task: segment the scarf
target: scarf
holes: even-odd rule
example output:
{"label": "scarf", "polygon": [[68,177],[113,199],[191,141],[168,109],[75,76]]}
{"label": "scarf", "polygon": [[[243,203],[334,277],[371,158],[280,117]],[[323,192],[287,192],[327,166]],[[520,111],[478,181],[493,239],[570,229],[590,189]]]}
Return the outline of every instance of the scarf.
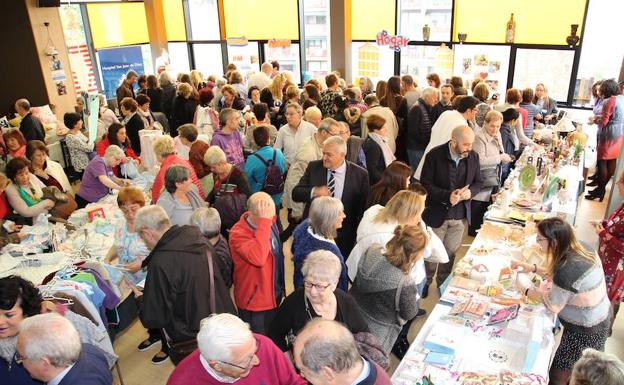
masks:
{"label": "scarf", "polygon": [[0,358],[9,363],[11,362],[15,354],[16,350],[17,335],[15,336],[3,338],[0,338]]}
{"label": "scarf", "polygon": [[392,151],[389,147],[387,143],[387,139],[380,135],[375,133],[369,132],[369,136],[379,145],[382,150],[386,167],[396,159]]}
{"label": "scarf", "polygon": [[20,196],[26,203],[29,207],[31,207],[35,205],[41,201],[41,196],[38,196],[37,192],[36,191],[32,186],[30,189],[30,193],[26,191],[23,187],[17,185],[17,188]]}

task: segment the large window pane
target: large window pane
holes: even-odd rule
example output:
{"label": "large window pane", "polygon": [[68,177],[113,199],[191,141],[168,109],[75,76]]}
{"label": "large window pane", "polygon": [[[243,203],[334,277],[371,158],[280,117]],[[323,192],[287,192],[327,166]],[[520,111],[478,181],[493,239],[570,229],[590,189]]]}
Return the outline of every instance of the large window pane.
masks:
{"label": "large window pane", "polygon": [[451,36],[452,0],[399,0],[399,28],[400,34],[416,41],[423,41],[423,25],[428,25],[430,29],[429,41],[449,41]]}
{"label": "large window pane", "polygon": [[224,72],[223,67],[221,45],[219,44],[193,44],[195,67],[198,70],[206,77],[213,74],[221,77]]}
{"label": "large window pane", "polygon": [[460,44],[454,44],[454,67],[453,74],[462,77],[467,88],[472,80],[476,78],[484,79],[491,89],[502,94],[505,92],[508,76],[510,50],[509,46],[480,45]]}
{"label": "large window pane", "polygon": [[217,0],[188,0],[188,4],[190,17],[191,31],[191,39],[196,40],[220,40],[220,35]]}
{"label": "large window pane", "polygon": [[376,39],[376,35],[383,30],[387,31],[389,35],[394,35],[395,31],[396,7],[396,0],[358,0],[352,2],[351,12],[352,36],[352,40],[372,40]]}
{"label": "large window pane", "polygon": [[605,49],[605,43],[614,39],[613,30],[607,27],[620,25],[622,16],[624,12],[624,2],[608,0],[590,0],[584,33],[582,50],[574,97],[574,103],[578,105],[587,105],[591,98],[591,87],[595,81],[612,78],[618,78],[624,55],[624,44],[615,42]]}
{"label": "large window pane", "polygon": [[168,41],[187,41],[185,22],[184,12],[182,4],[182,0],[163,0],[164,19],[167,36]]}
{"label": "large window pane", "polygon": [[228,46],[228,63],[232,63],[236,65],[239,71],[244,75],[250,71],[260,71],[260,65],[258,55],[258,42],[250,42],[244,46]]}
{"label": "large window pane", "polygon": [[186,73],[190,72],[190,64],[188,54],[188,48],[187,43],[174,43],[168,42],[168,48],[170,63],[168,69],[176,74],[182,72]]}
{"label": "large window pane", "polygon": [[425,87],[428,85],[426,77],[429,73],[437,73],[442,80],[449,79],[452,73],[453,65],[453,53],[445,44],[443,47],[429,46],[419,46],[411,45],[401,49],[401,74],[410,74],[417,83],[419,87]]}
{"label": "large window pane", "polygon": [[301,82],[300,69],[300,59],[299,44],[294,44],[294,43],[287,47],[270,48],[268,44],[264,44],[264,50],[266,61],[270,62],[274,60],[278,61],[280,65],[280,71],[287,71],[291,72],[297,84]]}
{"label": "large window pane", "polygon": [[226,37],[236,37],[245,36],[251,40],[288,39],[295,40],[299,40],[298,19],[298,2],[293,0],[223,0],[226,35]]}
{"label": "large window pane", "polygon": [[556,100],[566,102],[567,98],[574,56],[574,51],[566,50],[518,49],[516,53],[516,60],[514,74],[513,87],[522,89],[529,87],[533,88],[539,83],[545,84],[550,96]]}
{"label": "large window pane", "polygon": [[81,10],[79,5],[62,5],[60,9],[60,13],[70,64],[75,89],[77,93],[83,91],[94,93],[98,91],[96,80],[93,69],[93,62],[88,49],[86,39]]}
{"label": "large window pane", "polygon": [[304,74],[304,80],[324,76],[329,72],[330,54],[330,44],[329,35],[330,31],[329,12],[329,0],[303,0],[304,12],[305,53]]}
{"label": "large window pane", "polygon": [[356,80],[363,76],[370,77],[375,83],[380,80],[386,80],[394,74],[394,51],[385,46],[379,46],[372,42],[362,43],[352,43],[352,70],[353,82],[357,84]]}
{"label": "large window pane", "polygon": [[94,4],[87,4],[87,10],[94,47],[97,49],[144,43],[149,41],[144,2],[133,2],[131,3],[116,3]]}

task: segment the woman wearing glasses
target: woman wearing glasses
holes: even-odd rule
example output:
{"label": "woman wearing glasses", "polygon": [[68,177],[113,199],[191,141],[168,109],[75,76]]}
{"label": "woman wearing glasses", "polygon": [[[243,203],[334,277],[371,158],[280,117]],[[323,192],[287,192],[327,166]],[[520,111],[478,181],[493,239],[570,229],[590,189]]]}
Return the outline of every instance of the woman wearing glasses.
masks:
{"label": "woman wearing glasses", "polygon": [[318,250],[309,254],[303,263],[302,271],[303,277],[303,287],[295,290],[281,304],[274,319],[269,328],[267,336],[272,339],[274,343],[284,351],[289,350],[296,336],[309,320],[318,317],[337,321],[342,323],[354,334],[361,332],[368,332],[368,327],[362,316],[361,309],[352,297],[344,291],[337,289],[337,285],[342,269],[341,261],[332,252],[325,250]]}
{"label": "woman wearing glasses", "polygon": [[528,299],[542,302],[551,311],[556,314],[564,327],[561,341],[553,360],[549,375],[551,385],[563,385],[568,383],[572,368],[581,356],[584,349],[589,348],[604,351],[610,320],[610,306],[605,284],[605,278],[601,264],[595,254],[584,249],[576,239],[573,229],[567,222],[555,217],[542,220],[537,226],[537,242],[546,255],[547,266],[529,265],[522,262],[512,261],[512,267],[527,272],[533,272],[552,282],[552,289],[546,290],[535,287],[525,275],[520,275],[516,285]]}

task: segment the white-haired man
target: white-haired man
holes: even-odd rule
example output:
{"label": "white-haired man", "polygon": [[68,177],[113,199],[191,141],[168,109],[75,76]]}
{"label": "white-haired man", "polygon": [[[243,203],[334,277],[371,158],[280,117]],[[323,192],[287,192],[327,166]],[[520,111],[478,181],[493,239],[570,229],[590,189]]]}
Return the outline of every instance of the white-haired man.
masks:
{"label": "white-haired man", "polygon": [[353,336],[347,328],[338,322],[321,318],[317,318],[310,321],[298,335],[294,343],[293,353],[295,366],[299,369],[302,375],[313,385],[391,385],[390,379],[382,367],[370,360],[361,356]]}
{"label": "white-haired man", "polygon": [[70,321],[56,313],[50,313],[37,315],[24,319],[20,325],[15,354],[16,362],[21,363],[34,379],[41,381],[50,385],[112,385],[112,377],[107,361],[102,351],[90,344],[81,344],[80,336]]}
{"label": "white-haired man", "polygon": [[270,85],[271,81],[271,76],[273,68],[270,62],[264,62],[261,67],[261,71],[250,76],[248,80],[248,86],[250,90],[254,86],[258,87],[261,90]]}
{"label": "white-haired man", "polygon": [[413,172],[415,172],[424,154],[425,149],[429,143],[431,135],[431,131],[433,124],[433,119],[432,110],[438,100],[438,90],[432,87],[427,87],[422,92],[420,97],[417,101],[409,110],[405,124],[407,131],[407,153],[410,166]]}
{"label": "white-haired man", "polygon": [[[214,312],[236,312],[224,280],[219,272],[223,270],[221,258],[212,258],[213,265],[212,272],[214,287],[211,288],[210,270],[207,257],[212,249],[197,227],[186,225],[182,226],[172,225],[164,209],[156,205],[139,208],[135,220],[135,229],[151,252],[143,262],[143,266],[147,268],[147,274],[143,295],[143,302],[139,315],[144,327],[151,329],[164,329],[174,344],[195,339],[202,319]],[[175,364],[182,359],[172,350],[170,355]],[[215,301],[215,309],[211,309],[211,301]],[[210,298],[213,291],[215,299]]]}
{"label": "white-haired man", "polygon": [[357,226],[364,212],[369,190],[369,181],[367,171],[361,167],[346,160],[347,150],[347,143],[341,136],[332,136],[324,141],[322,159],[310,162],[299,182],[292,191],[292,197],[295,202],[302,202],[306,203],[304,218],[307,216],[311,202],[314,198],[321,196],[330,196],[340,199],[343,203],[346,217],[336,239],[337,244],[343,256],[349,254],[355,243]]}
{"label": "white-haired man", "polygon": [[19,128],[25,139],[29,142],[33,140],[37,140],[44,141],[45,137],[45,130],[40,120],[36,117],[32,115],[30,103],[27,99],[20,99],[16,101],[14,106],[16,111],[22,118]]}
{"label": "white-haired man", "polygon": [[307,383],[297,374],[284,354],[269,338],[251,332],[248,325],[236,316],[229,314],[217,314],[202,320],[201,328],[197,337],[198,349],[179,364],[168,379],[167,385],[214,385],[235,383],[239,385],[303,385]]}

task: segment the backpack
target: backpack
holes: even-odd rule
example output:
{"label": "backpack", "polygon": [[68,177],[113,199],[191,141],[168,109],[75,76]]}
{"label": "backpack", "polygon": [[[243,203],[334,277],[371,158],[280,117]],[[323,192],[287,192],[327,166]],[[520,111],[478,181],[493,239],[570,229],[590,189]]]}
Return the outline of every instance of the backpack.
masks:
{"label": "backpack", "polygon": [[221,234],[226,235],[231,228],[241,217],[247,208],[247,196],[239,192],[231,192],[226,190],[229,183],[231,171],[225,183],[222,184],[216,195],[214,203],[212,207],[218,211],[221,219]]}
{"label": "backpack", "polygon": [[276,164],[276,156],[277,150],[274,150],[272,160],[267,162],[267,161],[255,152],[256,153],[251,154],[255,156],[265,165],[266,169],[265,177],[262,186],[261,191],[263,191],[270,195],[278,194],[284,191],[284,175],[280,169]]}

